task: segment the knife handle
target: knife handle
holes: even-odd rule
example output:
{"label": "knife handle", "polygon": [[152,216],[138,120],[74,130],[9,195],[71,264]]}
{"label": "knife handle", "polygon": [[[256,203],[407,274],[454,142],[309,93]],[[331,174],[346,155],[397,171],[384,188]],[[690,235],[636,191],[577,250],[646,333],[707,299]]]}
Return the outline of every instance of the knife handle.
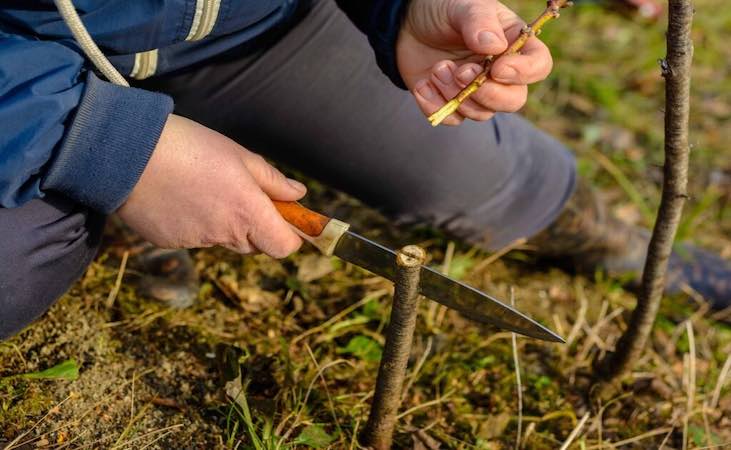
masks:
{"label": "knife handle", "polygon": [[325,216],[309,209],[297,202],[290,202],[273,200],[273,204],[285,220],[290,223],[298,235],[315,246],[325,255],[332,255],[336,245],[341,236],[348,230],[349,224],[340,221],[336,219]]}

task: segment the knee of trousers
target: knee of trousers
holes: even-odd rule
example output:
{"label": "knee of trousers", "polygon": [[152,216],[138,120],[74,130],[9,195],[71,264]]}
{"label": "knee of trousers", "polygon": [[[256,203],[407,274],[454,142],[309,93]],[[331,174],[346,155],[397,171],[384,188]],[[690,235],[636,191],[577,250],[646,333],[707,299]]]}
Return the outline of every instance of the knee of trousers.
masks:
{"label": "knee of trousers", "polygon": [[17,208],[0,209],[0,341],[15,334],[43,314],[59,297],[63,295],[82,274],[98,250],[104,222],[104,217],[64,198],[49,196],[43,199],[33,200]]}

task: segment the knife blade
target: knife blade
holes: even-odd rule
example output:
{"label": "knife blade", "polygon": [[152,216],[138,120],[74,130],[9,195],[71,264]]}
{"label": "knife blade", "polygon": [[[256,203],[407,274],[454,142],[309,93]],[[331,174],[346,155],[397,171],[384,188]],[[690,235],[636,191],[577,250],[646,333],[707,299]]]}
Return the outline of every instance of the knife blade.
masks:
{"label": "knife blade", "polygon": [[[348,224],[310,210],[296,202],[286,202],[274,201],[275,206],[283,216],[303,238],[313,244],[325,255],[333,255],[383,277],[393,281],[396,273],[396,253],[392,250],[355,233],[349,230]],[[458,311],[468,318],[483,323],[531,337],[552,342],[564,342],[563,338],[551,330],[496,298],[458,281],[450,278],[426,266],[421,267],[419,291],[422,295],[441,304]]]}

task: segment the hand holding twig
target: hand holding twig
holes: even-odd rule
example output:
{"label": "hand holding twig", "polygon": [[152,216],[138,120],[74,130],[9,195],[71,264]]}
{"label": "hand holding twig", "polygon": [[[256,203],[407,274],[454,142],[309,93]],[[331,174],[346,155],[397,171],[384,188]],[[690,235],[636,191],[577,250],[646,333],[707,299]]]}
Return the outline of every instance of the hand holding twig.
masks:
{"label": "hand holding twig", "polygon": [[502,53],[498,55],[491,55],[486,57],[483,62],[483,71],[469,84],[463,89],[453,98],[428,118],[432,126],[437,126],[450,115],[456,111],[462,103],[466,100],[484,84],[488,80],[490,71],[495,61],[504,56],[517,53],[522,49],[530,37],[538,35],[545,24],[551,20],[558,18],[560,9],[571,6],[572,2],[568,0],[548,0],[546,8],[543,13],[532,22],[521,30],[519,37]]}

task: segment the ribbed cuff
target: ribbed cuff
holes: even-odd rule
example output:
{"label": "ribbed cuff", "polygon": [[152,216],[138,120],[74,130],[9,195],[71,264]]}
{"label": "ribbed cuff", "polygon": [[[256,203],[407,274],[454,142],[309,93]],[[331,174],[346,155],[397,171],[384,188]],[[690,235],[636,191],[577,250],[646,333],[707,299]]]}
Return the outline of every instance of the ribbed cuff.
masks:
{"label": "ribbed cuff", "polygon": [[407,89],[399,71],[396,56],[396,43],[401,27],[402,22],[408,9],[409,0],[376,0],[372,13],[368,30],[369,41],[375,52],[378,65],[394,84],[401,89]]}
{"label": "ribbed cuff", "polygon": [[57,191],[78,202],[103,213],[111,213],[122,205],[141,175],[158,141],[167,118],[173,109],[173,101],[169,96],[140,89],[120,86],[101,80],[89,71],[85,90],[75,116],[67,129],[66,134],[60,146],[56,151],[41,185],[41,189]]}

